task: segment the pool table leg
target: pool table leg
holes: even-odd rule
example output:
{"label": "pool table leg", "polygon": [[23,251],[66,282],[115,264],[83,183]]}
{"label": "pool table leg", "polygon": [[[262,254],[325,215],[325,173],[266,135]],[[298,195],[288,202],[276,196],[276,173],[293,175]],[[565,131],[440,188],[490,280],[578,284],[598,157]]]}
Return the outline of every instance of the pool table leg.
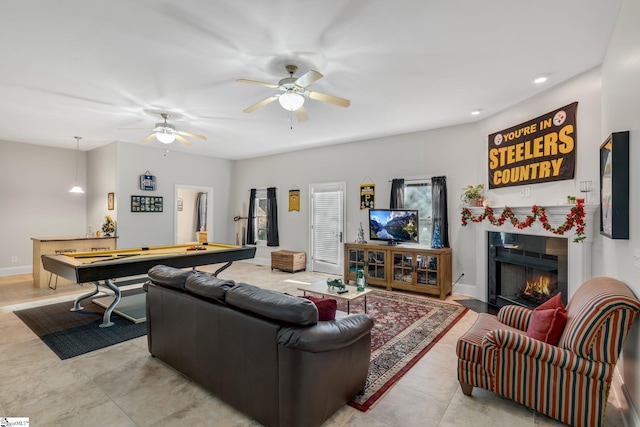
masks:
{"label": "pool table leg", "polygon": [[100,328],[109,327],[115,324],[111,320],[111,315],[113,311],[121,299],[121,292],[119,288],[109,279],[108,279],[103,282],[105,282],[105,286],[114,291],[114,300],[105,311],[103,317],[103,322],[98,326],[102,327]]}
{"label": "pool table leg", "polygon": [[232,262],[229,262],[214,272],[213,276],[215,277],[219,276],[217,275],[232,265]]}
{"label": "pool table leg", "polygon": [[99,292],[99,282],[95,281],[91,283],[95,284],[95,290],[92,291],[86,294],[84,294],[80,296],[75,299],[73,308],[69,310],[71,311],[78,311],[83,310],[83,307],[80,305],[81,301],[82,301],[95,295]]}

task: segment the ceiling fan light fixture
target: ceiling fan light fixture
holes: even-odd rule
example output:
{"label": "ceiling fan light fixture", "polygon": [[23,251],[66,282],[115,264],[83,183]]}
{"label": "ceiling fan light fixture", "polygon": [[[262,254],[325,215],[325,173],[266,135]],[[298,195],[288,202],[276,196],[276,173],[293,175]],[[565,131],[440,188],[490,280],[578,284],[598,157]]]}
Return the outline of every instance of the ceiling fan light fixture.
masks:
{"label": "ceiling fan light fixture", "polygon": [[165,144],[169,144],[175,141],[175,134],[164,131],[161,131],[163,132],[157,132],[156,135],[156,139],[160,142]]}
{"label": "ceiling fan light fixture", "polygon": [[304,103],[304,97],[298,93],[290,92],[284,92],[278,99],[280,105],[285,109],[289,111],[295,111],[299,109]]}

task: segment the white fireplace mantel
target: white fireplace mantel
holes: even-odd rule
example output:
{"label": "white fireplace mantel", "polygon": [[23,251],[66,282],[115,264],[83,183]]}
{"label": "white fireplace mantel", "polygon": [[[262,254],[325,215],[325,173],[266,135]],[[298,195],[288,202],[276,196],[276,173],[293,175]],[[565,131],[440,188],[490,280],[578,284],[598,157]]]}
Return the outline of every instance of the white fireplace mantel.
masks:
{"label": "white fireplace mantel", "polygon": [[[574,242],[575,231],[571,230],[563,235],[558,235],[544,229],[538,219],[529,228],[521,229],[514,227],[508,220],[501,226],[494,226],[487,219],[479,223],[469,222],[469,226],[476,227],[476,251],[479,255],[476,259],[476,277],[478,284],[476,298],[484,302],[488,301],[487,291],[488,287],[488,231],[562,238],[568,239],[568,299],[572,296],[576,289],[585,281],[591,278],[591,257],[593,236],[597,231],[595,225],[595,213],[600,205],[591,204],[584,205],[585,217],[585,239],[581,242]],[[563,205],[539,206],[544,208],[549,222],[553,228],[564,223],[568,214],[574,205],[570,204]],[[509,206],[515,215],[522,221],[528,215],[532,215],[532,206],[513,207]],[[469,208],[474,216],[482,214],[485,208],[478,207],[476,208]],[[500,216],[505,207],[492,207],[496,217]]]}

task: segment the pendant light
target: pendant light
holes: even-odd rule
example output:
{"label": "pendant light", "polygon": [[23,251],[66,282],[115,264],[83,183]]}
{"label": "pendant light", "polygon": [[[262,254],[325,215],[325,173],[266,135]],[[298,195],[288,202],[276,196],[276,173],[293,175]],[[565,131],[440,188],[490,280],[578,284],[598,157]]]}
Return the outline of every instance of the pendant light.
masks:
{"label": "pendant light", "polygon": [[68,191],[71,193],[84,193],[84,191],[78,184],[78,179],[79,157],[79,142],[81,138],[82,137],[76,136],[73,137],[77,140],[76,157],[76,168],[75,185]]}

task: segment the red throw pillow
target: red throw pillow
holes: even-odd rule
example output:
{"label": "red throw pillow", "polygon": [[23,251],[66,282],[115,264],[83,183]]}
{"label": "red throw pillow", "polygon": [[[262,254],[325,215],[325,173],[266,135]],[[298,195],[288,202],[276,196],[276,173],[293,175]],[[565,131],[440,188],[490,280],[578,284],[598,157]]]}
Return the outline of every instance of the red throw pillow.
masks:
{"label": "red throw pillow", "polygon": [[336,315],[337,307],[337,301],[332,298],[324,298],[309,296],[304,296],[301,298],[306,298],[313,302],[316,306],[318,310],[319,314],[319,320],[321,321],[334,320]]}
{"label": "red throw pillow", "polygon": [[527,336],[554,345],[558,344],[567,321],[567,317],[566,310],[561,300],[561,292],[556,295],[542,304],[532,311],[531,317],[527,331]]}
{"label": "red throw pillow", "polygon": [[563,294],[559,291],[556,295],[546,301],[542,304],[535,309],[542,310],[554,308],[565,308],[562,302],[561,295]]}

